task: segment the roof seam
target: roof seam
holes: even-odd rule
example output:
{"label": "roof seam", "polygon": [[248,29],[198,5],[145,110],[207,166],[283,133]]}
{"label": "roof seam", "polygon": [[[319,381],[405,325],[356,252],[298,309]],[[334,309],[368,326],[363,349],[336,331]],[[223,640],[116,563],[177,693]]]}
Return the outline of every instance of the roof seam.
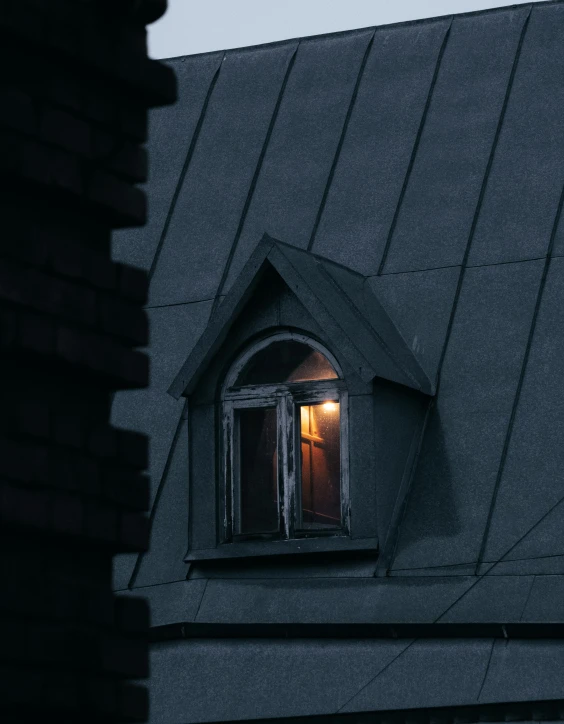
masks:
{"label": "roof seam", "polygon": [[232,245],[217,289],[211,314],[213,315],[219,303],[219,299],[223,292],[227,279],[238,245],[258,180],[282,102],[287,84],[293,68],[299,47],[298,43],[288,63],[276,102],[254,172]]}
{"label": "roof seam", "polygon": [[387,258],[403,201],[415,161],[420,141],[426,121],[434,90],[437,80],[441,64],[451,31],[454,16],[451,14],[449,25],[445,33],[438,55],[422,115],[414,143],[412,151],[396,207],[394,213],[378,270],[378,275],[382,274]]}
{"label": "roof seam", "polygon": [[464,254],[460,267],[460,271],[454,296],[451,312],[447,326],[446,334],[438,364],[436,383],[436,393],[438,394],[440,387],[442,369],[452,331],[464,278],[466,266],[480,213],[496,151],[518,64],[533,5],[530,5],[528,14],[524,21],[512,66],[502,106],[484,175],[470,229],[469,235]]}
{"label": "roof seam", "polygon": [[368,43],[363,56],[353,91],[351,97],[333,160],[317,214],[307,248],[310,252],[314,244],[317,232],[326,203],[329,192],[340,156],[341,151],[348,128],[349,123],[355,104],[359,88],[373,43],[375,35],[375,30]]}
{"label": "roof seam", "polygon": [[190,143],[187,152],[169,208],[151,265],[148,275],[150,283],[154,274],[168,231],[180,192],[192,158],[200,133],[211,97],[219,76],[225,57],[225,53],[222,60],[219,64],[211,81]]}
{"label": "roof seam", "polygon": [[470,585],[468,589],[459,596],[433,623],[437,622],[447,613],[483,579],[487,575],[495,568],[499,565],[505,562],[511,562],[512,559],[505,560],[507,555],[515,548],[562,503],[564,502],[564,496],[562,496],[554,505],[509,548],[503,556],[502,556],[481,574],[476,574],[476,581]]}
{"label": "roof seam", "polygon": [[519,621],[522,621],[526,611],[528,603],[530,599],[533,588],[535,583],[536,577],[537,576],[533,574],[531,577],[531,582],[527,596],[524,602]]}
{"label": "roof seam", "polygon": [[485,668],[483,680],[482,680],[476,699],[477,703],[478,702],[482,693],[482,691],[486,682],[493,656],[494,649],[497,640],[494,638],[491,645],[488,660]]}
{"label": "roof seam", "polygon": [[[189,401],[185,399],[179,419],[170,446],[165,464],[153,502],[149,515],[149,530],[151,531],[158,505],[171,464],[175,449],[180,435],[180,431],[184,420],[184,412]],[[128,590],[133,588],[145,555],[149,551],[143,551],[138,554],[135,565],[128,584]]]}
{"label": "roof seam", "polygon": [[529,358],[537,322],[551,262],[551,253],[554,243],[564,201],[564,186],[563,186],[554,220],[546,257],[538,290],[530,328],[522,363],[509,421],[504,442],[500,463],[496,477],[493,493],[478,558],[477,567],[479,566],[484,556],[500,486],[504,470],[511,438]]}
{"label": "roof seam", "polygon": [[398,659],[415,643],[419,640],[418,639],[414,639],[408,644],[370,679],[367,683],[362,686],[359,690],[338,709],[336,713],[340,713],[343,709],[346,706],[354,699],[365,689],[371,684]]}

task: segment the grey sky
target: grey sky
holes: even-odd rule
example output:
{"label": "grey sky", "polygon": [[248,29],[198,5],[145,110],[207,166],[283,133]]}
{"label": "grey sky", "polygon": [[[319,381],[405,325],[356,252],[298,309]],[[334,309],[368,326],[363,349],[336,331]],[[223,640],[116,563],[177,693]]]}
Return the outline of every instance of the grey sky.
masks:
{"label": "grey sky", "polygon": [[409,20],[525,3],[531,0],[274,0],[169,0],[169,8],[166,14],[149,28],[149,54],[154,58],[164,58],[271,42],[278,40],[391,23]]}

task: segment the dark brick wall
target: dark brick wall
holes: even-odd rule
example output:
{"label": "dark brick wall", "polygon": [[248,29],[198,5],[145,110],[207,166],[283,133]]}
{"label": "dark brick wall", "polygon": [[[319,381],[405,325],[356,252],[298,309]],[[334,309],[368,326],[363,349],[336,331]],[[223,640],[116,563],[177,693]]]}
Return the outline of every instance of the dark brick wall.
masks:
{"label": "dark brick wall", "polygon": [[147,178],[146,140],[148,107],[173,103],[177,87],[171,70],[147,58],[145,24],[155,20],[166,10],[166,0],[3,0],[0,10],[0,368],[0,501],[1,575],[0,716],[3,721],[146,721],[148,709],[146,688],[127,681],[148,676],[148,608],[144,599],[114,599],[111,593],[111,558],[117,552],[145,550],[148,539],[147,437],[109,425],[110,398],[115,390],[145,387],[149,381],[147,356],[136,348],[148,344],[148,323],[144,309],[148,280],[145,271],[111,261],[111,229],[145,224],[145,195],[135,184]]}

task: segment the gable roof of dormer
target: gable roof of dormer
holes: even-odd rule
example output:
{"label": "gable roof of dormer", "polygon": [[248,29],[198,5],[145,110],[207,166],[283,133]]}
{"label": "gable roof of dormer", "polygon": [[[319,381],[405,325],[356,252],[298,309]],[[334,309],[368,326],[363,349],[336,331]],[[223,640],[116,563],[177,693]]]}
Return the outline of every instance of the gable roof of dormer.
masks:
{"label": "gable roof of dormer", "polygon": [[420,391],[430,395],[434,394],[434,386],[414,354],[363,275],[298,248],[274,239],[265,234],[239,275],[231,289],[212,317],[205,331],[189,355],[168,391],[175,398],[190,394],[212,358],[218,352],[232,325],[252,295],[259,281],[269,267],[277,272],[289,288],[323,328],[335,351],[342,354],[365,382],[381,377]]}

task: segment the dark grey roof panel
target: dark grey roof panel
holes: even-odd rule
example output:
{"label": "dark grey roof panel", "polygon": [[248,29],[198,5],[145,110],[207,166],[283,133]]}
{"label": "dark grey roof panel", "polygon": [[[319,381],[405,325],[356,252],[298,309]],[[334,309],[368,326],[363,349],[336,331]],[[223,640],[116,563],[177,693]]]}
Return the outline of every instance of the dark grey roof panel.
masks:
{"label": "dark grey roof panel", "polygon": [[520,621],[533,583],[533,576],[485,576],[471,587],[453,607],[440,617],[440,623],[473,622],[501,622]]}
{"label": "dark grey roof panel", "polygon": [[371,277],[368,281],[369,286],[380,300],[398,327],[409,348],[416,354],[431,381],[435,381],[444,344],[460,270],[458,267],[421,272],[413,272],[402,274],[390,274]]}
{"label": "dark grey roof panel", "polygon": [[488,15],[478,15],[454,18],[427,114],[384,270],[397,272],[460,264],[464,256],[475,210],[493,142],[521,32],[530,7],[525,6]]}
{"label": "dark grey roof panel", "polygon": [[409,642],[405,640],[398,641],[270,640],[220,640],[186,640],[154,645],[151,649],[151,677],[149,681],[151,705],[150,724],[164,723],[213,722],[265,717],[281,717],[333,713],[340,709],[359,689],[404,650]]}
{"label": "dark grey roof panel", "polygon": [[434,707],[476,702],[487,667],[492,643],[490,639],[468,640],[417,640],[399,656],[383,671],[363,688],[341,711],[345,712],[389,709]]}
{"label": "dark grey roof panel", "polygon": [[336,36],[310,39],[301,42],[283,97],[245,223],[227,280],[226,289],[230,288],[264,232],[303,248],[307,247],[327,182],[364,54],[374,31],[364,30]]}
{"label": "dark grey roof panel", "polygon": [[499,701],[557,699],[562,698],[564,694],[564,678],[561,673],[564,669],[564,645],[562,641],[496,640],[484,685],[478,702],[495,702]]}
{"label": "dark grey roof panel", "polygon": [[112,236],[112,258],[147,269],[152,263],[172,200],[211,81],[221,63],[223,51],[193,58],[181,58],[165,61],[175,72],[178,84],[178,99],[174,105],[150,110],[149,118],[149,135],[150,141],[148,189],[148,221],[144,227],[115,231]]}
{"label": "dark grey roof panel", "polygon": [[551,261],[541,303],[504,469],[485,553],[485,560],[496,560],[511,548],[556,505],[561,501],[560,510],[554,510],[552,523],[540,530],[533,530],[511,553],[510,558],[525,558],[564,552],[561,530],[556,523],[561,522],[564,516],[564,401],[564,268],[564,259],[554,257]]}
{"label": "dark grey roof panel", "polygon": [[543,261],[528,262],[470,269],[466,272],[443,366],[437,403],[431,412],[411,490],[406,516],[401,526],[398,548],[393,568],[418,568],[476,562],[480,548],[520,374],[543,267]]}
{"label": "dark grey roof panel", "polygon": [[185,622],[193,620],[200,604],[206,585],[204,580],[174,582],[167,584],[135,588],[130,591],[122,592],[118,595],[130,595],[147,598],[149,602],[151,614],[151,627],[167,625],[171,620],[178,620],[178,612],[183,612]]}
{"label": "dark grey roof panel", "polygon": [[140,555],[137,572],[132,582],[135,587],[148,586],[175,581],[185,580],[188,568],[184,560],[188,546],[188,488],[187,484],[188,472],[188,420],[183,419],[176,434],[174,445],[170,452],[169,466],[161,482],[161,486],[153,507],[149,549],[146,553]]}
{"label": "dark grey roof panel", "polygon": [[206,325],[211,307],[211,302],[148,309],[151,339],[147,352],[150,357],[150,377],[149,388],[116,392],[112,408],[111,424],[136,430],[150,435],[150,456],[148,472],[151,480],[151,505],[156,493],[182,409],[182,403],[165,394],[170,382]]}
{"label": "dark grey roof panel", "polygon": [[377,29],[358,92],[325,206],[315,238],[314,251],[365,274],[375,274],[378,270],[397,202],[399,198],[442,42],[449,24],[447,19],[418,25]]}
{"label": "dark grey roof panel", "polygon": [[555,621],[564,619],[564,575],[541,575],[535,577],[522,619],[524,621]]}
{"label": "dark grey roof panel", "polygon": [[287,66],[296,46],[289,43],[273,48],[227,52],[209,103],[198,140],[175,207],[151,285],[150,305],[158,305],[208,299],[215,295],[234,240]]}
{"label": "dark grey roof panel", "polygon": [[210,580],[196,619],[200,622],[250,623],[364,623],[433,622],[475,582],[471,577],[449,577],[445,578],[412,578],[405,580],[380,578],[345,580]]}
{"label": "dark grey roof panel", "polygon": [[546,254],[564,177],[564,55],[562,51],[562,40],[564,36],[564,5],[534,3],[490,176],[470,254],[470,264],[487,264],[537,257]]}
{"label": "dark grey roof panel", "polygon": [[553,256],[564,256],[564,213],[561,212],[556,231],[555,235],[553,251]]}

